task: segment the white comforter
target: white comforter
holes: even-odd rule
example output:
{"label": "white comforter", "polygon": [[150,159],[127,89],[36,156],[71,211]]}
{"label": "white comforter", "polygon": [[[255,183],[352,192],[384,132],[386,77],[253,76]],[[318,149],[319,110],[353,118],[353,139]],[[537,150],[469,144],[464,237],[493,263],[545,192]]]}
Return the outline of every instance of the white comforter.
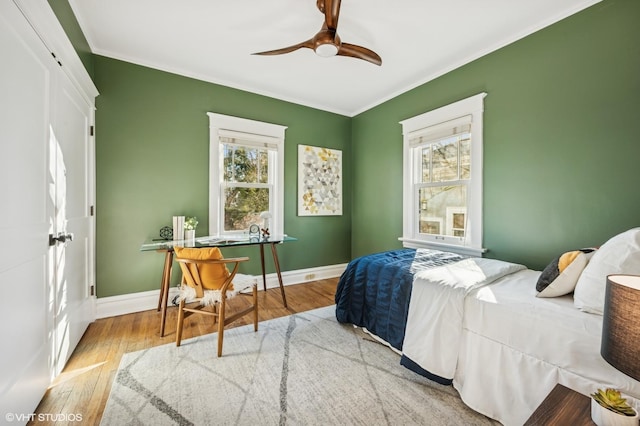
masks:
{"label": "white comforter", "polygon": [[461,343],[464,307],[464,301],[467,294],[473,290],[490,283],[506,275],[525,269],[523,265],[485,258],[470,258],[459,262],[418,272],[415,276],[411,295],[403,348],[403,354],[426,370],[443,378],[453,379]]}

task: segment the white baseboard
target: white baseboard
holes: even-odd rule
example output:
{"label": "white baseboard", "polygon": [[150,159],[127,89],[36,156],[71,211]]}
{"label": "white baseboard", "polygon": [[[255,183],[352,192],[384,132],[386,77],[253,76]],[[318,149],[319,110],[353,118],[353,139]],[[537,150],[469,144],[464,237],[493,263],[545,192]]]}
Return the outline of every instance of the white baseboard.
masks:
{"label": "white baseboard", "polygon": [[[106,297],[97,299],[96,306],[96,319],[103,318],[143,311],[153,309],[157,309],[159,296],[159,289],[149,291]],[[283,284],[286,286],[324,279],[339,277],[345,269],[348,264],[340,264],[282,272]],[[274,273],[266,275],[266,280],[267,288],[275,288],[279,286],[277,275]],[[177,292],[176,287],[171,287],[169,294],[169,304]],[[262,290],[263,288],[261,276],[258,276],[258,289]]]}

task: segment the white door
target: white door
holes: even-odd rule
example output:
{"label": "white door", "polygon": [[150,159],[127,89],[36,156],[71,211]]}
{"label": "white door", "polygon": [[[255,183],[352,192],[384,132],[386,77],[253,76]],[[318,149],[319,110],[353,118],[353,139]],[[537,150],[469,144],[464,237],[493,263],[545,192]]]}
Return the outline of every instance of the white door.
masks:
{"label": "white door", "polygon": [[[2,239],[0,246],[0,297],[4,298],[0,311],[0,339],[3,343],[0,352],[0,412],[3,416],[14,415],[17,423],[25,423],[28,418],[21,417],[33,412],[54,375],[59,372],[88,324],[92,310],[92,300],[88,295],[89,278],[93,265],[92,220],[87,218],[88,205],[80,213],[79,204],[87,202],[93,171],[93,162],[89,160],[91,149],[86,143],[88,129],[86,121],[92,117],[92,110],[80,100],[56,61],[13,2],[3,0],[0,4],[0,55],[2,62],[0,69],[0,232]],[[78,234],[71,243],[49,245],[49,234],[57,236],[58,232]]]}
{"label": "white door", "polygon": [[54,332],[55,340],[53,358],[55,375],[59,374],[92,319],[93,313],[93,304],[90,292],[90,286],[92,246],[91,188],[93,162],[89,160],[92,153],[90,131],[92,116],[92,109],[60,70],[57,71],[58,83],[54,102],[55,106],[49,155],[55,168],[55,206],[54,235],[59,238],[53,247],[54,269],[55,274],[53,299],[54,303]]}
{"label": "white door", "polygon": [[48,52],[11,2],[0,2],[0,57],[4,58],[0,73],[0,210],[0,231],[3,241],[0,245],[0,293],[5,299],[1,306],[0,335],[4,348],[0,353],[0,413],[31,413],[39,401],[50,380],[50,350],[48,329],[52,326],[53,308],[48,302],[48,291],[53,277],[49,269],[49,249],[47,237],[52,228],[53,201],[49,191],[53,181],[49,170],[47,140],[49,134],[51,77],[54,68],[47,56]]}

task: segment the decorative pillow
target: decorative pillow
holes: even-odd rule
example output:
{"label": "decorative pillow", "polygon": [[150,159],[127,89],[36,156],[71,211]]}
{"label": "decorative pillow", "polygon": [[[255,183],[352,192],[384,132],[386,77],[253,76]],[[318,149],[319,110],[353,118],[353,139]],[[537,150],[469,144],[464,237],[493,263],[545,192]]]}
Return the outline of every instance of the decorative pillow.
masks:
{"label": "decorative pillow", "polygon": [[565,295],[573,292],[580,276],[582,272],[588,263],[595,250],[591,248],[566,252],[552,261],[542,272],[536,284],[537,297],[556,297]]}
{"label": "decorative pillow", "polygon": [[[225,264],[199,264],[198,268],[203,288],[209,290],[219,290],[222,286],[230,274]],[[174,247],[175,254],[178,258],[198,260],[214,260],[223,259],[223,256],[218,247],[204,248],[194,248]],[[195,275],[196,264],[186,264],[190,272]],[[233,289],[230,285],[229,290]]]}
{"label": "decorative pillow", "polygon": [[634,228],[613,237],[600,247],[593,256],[581,275],[574,291],[574,306],[583,311],[602,315],[604,308],[604,299],[606,284],[606,276],[610,274],[627,274],[640,275],[640,228]]}

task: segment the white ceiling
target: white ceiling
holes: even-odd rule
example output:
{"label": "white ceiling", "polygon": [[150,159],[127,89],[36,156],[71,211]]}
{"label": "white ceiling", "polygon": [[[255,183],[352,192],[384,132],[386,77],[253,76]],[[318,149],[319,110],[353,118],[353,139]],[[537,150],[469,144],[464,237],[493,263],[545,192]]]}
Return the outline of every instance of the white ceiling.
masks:
{"label": "white ceiling", "polygon": [[257,56],[250,53],[289,46],[309,39],[321,28],[324,17],[317,9],[315,0],[69,0],[71,6],[94,53],[349,116],[353,116],[408,90],[592,5],[599,0],[343,0],[337,32],[344,42],[361,45],[379,53],[383,62],[380,67],[361,60],[344,57],[321,58],[308,48],[277,56]]}

